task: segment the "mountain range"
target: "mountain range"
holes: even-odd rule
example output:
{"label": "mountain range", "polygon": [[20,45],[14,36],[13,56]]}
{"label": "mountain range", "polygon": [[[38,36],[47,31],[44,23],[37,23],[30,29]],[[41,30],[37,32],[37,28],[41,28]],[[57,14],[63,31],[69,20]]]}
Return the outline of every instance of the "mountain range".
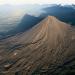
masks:
{"label": "mountain range", "polygon": [[74,22],[75,16],[75,5],[62,5],[58,4],[60,5],[54,4],[53,5],[47,4],[42,5],[36,4],[31,4],[27,5],[15,5],[17,6],[13,5],[0,5],[0,40],[4,38],[6,38],[10,36],[15,35],[24,31],[28,30],[38,23],[49,15],[57,17],[58,19],[69,24],[73,25],[74,27],[75,23],[75,20]]}

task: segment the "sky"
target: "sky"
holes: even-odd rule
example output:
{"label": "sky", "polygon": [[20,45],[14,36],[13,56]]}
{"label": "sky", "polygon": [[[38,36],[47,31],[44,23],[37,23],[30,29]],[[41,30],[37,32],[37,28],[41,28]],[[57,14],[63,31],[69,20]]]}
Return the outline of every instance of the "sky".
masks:
{"label": "sky", "polygon": [[75,0],[0,0],[0,4],[9,4],[13,5],[22,4],[75,4]]}

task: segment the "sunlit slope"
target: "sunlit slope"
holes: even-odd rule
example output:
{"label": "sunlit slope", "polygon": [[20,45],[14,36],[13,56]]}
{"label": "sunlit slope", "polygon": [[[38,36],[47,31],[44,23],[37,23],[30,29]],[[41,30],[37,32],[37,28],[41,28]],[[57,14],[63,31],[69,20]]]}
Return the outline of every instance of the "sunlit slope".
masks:
{"label": "sunlit slope", "polygon": [[[21,33],[9,38],[5,39],[0,42],[0,70],[1,74],[8,75],[12,75],[10,74],[15,75],[15,74],[18,75],[44,75],[42,74],[46,75],[50,75],[49,74],[53,75],[59,73],[60,73],[66,69],[67,71],[66,67],[64,70],[63,67],[63,66],[67,65],[68,67],[71,66],[73,66],[75,61],[74,62],[75,54],[75,32],[73,28],[69,25],[65,23],[60,21],[56,18],[52,16],[49,16],[42,21],[33,27],[33,28],[26,32]],[[73,63],[72,65],[70,64],[69,66],[68,61],[69,63]],[[73,70],[75,68],[74,66]]]}

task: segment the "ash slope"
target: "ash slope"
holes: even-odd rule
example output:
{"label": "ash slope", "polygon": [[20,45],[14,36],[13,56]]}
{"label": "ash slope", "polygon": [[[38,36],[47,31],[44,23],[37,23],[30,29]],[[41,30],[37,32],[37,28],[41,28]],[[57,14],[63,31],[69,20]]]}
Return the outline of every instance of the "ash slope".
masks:
{"label": "ash slope", "polygon": [[[58,75],[62,73],[63,71],[65,74],[69,71],[69,73],[72,69],[72,73],[75,69],[75,45],[74,47],[75,43],[75,32],[74,28],[73,28],[69,25],[65,23],[60,21],[56,18],[52,16],[49,16],[46,18],[41,22],[28,31],[20,34],[18,34],[15,36],[5,39],[0,42],[0,70],[1,74],[9,75],[13,74],[12,75],[43,75],[43,74],[46,75],[56,75],[56,74]],[[65,72],[66,70],[67,72]]]}

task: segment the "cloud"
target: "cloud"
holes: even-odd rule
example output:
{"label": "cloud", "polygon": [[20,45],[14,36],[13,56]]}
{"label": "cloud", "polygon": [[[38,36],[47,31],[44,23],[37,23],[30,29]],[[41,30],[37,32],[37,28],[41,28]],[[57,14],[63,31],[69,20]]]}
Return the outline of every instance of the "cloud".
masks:
{"label": "cloud", "polygon": [[74,4],[75,2],[75,0],[0,0],[0,4],[36,4],[34,3],[41,4],[48,4],[46,3],[51,4]]}

